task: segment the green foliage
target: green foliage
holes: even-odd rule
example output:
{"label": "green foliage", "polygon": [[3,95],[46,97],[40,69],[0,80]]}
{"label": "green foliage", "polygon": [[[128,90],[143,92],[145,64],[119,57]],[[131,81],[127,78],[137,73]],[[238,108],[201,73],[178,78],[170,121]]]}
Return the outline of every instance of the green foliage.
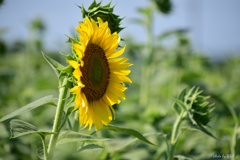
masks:
{"label": "green foliage", "polygon": [[107,125],[109,126],[104,126],[103,130],[105,129],[112,130],[116,132],[121,132],[134,136],[143,141],[149,144],[155,145],[154,144],[147,140],[142,134],[135,130],[126,128],[123,128],[115,126]]}
{"label": "green foliage", "polygon": [[63,131],[60,135],[57,142],[57,146],[60,145],[68,143],[77,142],[82,142],[93,143],[106,141],[109,139],[103,138],[98,138],[91,135],[81,133],[72,131]]}
{"label": "green foliage", "polygon": [[[168,153],[173,149],[173,157],[180,159],[213,159],[213,155],[232,155],[234,160],[240,158],[240,108],[239,104],[240,86],[239,80],[240,56],[226,55],[225,59],[210,58],[192,48],[191,41],[188,36],[188,30],[184,29],[169,30],[159,35],[153,33],[152,26],[155,10],[157,1],[148,1],[152,4],[139,10],[143,18],[136,21],[146,29],[148,40],[142,43],[138,43],[133,39],[128,39],[126,53],[133,64],[130,75],[133,82],[126,94],[126,100],[120,104],[113,106],[116,110],[116,117],[112,124],[104,127],[101,132],[97,132],[79,129],[78,114],[74,111],[72,95],[67,95],[66,102],[59,127],[62,131],[59,135],[55,159],[132,159],[151,159],[155,160],[168,158]],[[4,52],[0,60],[0,157],[7,160],[43,159],[47,148],[42,147],[55,132],[50,132],[56,107],[47,107],[55,104],[55,97],[57,96],[58,80],[68,75],[72,70],[70,66],[65,66],[66,62],[65,58],[72,59],[68,54],[64,57],[58,53],[52,53],[44,50],[43,58],[36,46],[35,39],[30,37],[29,43],[24,41],[20,42],[24,46],[19,49],[7,45],[1,38],[1,45],[5,47]],[[84,11],[86,15],[94,16],[95,11],[100,15],[106,12],[105,7],[109,5],[100,7],[99,3],[95,2],[95,7],[91,5],[89,11]],[[42,144],[33,136],[22,136],[34,134],[40,135]],[[9,122],[10,122],[13,139],[9,139]],[[23,120],[10,120],[16,117]],[[165,46],[166,41],[171,43]],[[73,38],[68,40],[73,43]],[[71,83],[72,79],[67,79]],[[176,132],[173,134],[174,127]],[[52,67],[52,71],[48,64]],[[214,111],[212,103],[215,107]]]}
{"label": "green foliage", "polygon": [[11,132],[11,138],[15,138],[29,134],[37,133],[38,134],[42,136],[44,136],[48,134],[54,134],[54,132],[48,131],[42,131],[38,129],[38,128],[31,124],[27,122],[20,120],[16,119],[12,119],[14,120],[11,120],[10,124]]}
{"label": "green foliage", "polygon": [[31,110],[36,109],[38,107],[40,107],[46,104],[57,105],[54,103],[54,99],[53,96],[46,96],[42,98],[30,103],[29,104],[24,106],[19,109],[18,109],[11,113],[6,115],[0,119],[0,123],[1,122],[14,117],[24,113]]}

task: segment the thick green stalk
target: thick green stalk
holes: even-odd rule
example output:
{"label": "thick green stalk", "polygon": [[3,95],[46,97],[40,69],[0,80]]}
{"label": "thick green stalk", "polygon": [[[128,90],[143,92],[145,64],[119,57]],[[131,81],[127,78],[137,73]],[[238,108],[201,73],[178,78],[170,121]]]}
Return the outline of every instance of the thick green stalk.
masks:
{"label": "thick green stalk", "polygon": [[54,151],[58,137],[58,136],[60,132],[59,128],[61,124],[61,121],[64,107],[66,95],[68,90],[66,86],[67,82],[67,78],[65,78],[62,83],[62,85],[60,82],[59,95],[59,96],[57,108],[54,121],[52,132],[55,132],[55,134],[52,134],[49,141],[48,150],[48,156],[47,156],[49,160],[51,160],[54,154]]}
{"label": "thick green stalk", "polygon": [[174,158],[175,150],[177,142],[179,135],[179,130],[184,117],[184,112],[182,111],[180,115],[179,114],[174,124],[171,136],[170,147],[170,148],[168,152],[168,160],[173,160]]}

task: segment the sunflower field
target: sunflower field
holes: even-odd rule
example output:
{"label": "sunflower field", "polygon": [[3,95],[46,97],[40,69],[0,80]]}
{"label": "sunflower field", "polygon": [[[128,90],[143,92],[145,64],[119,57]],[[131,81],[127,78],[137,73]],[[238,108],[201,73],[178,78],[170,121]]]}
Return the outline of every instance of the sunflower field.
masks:
{"label": "sunflower field", "polygon": [[[94,0],[90,6],[80,6],[82,16],[76,24],[74,34],[65,36],[68,47],[65,52],[45,50],[43,36],[46,29],[44,22],[37,18],[30,23],[30,32],[33,36],[25,41],[15,41],[10,44],[5,41],[3,37],[5,30],[0,27],[0,160],[132,160],[218,160],[227,159],[236,160],[240,159],[240,54],[227,55],[223,58],[210,58],[203,53],[194,49],[187,30],[181,28],[168,31],[159,35],[154,35],[152,27],[157,14],[171,14],[173,4],[168,0],[155,0],[149,1],[149,6],[139,9],[138,13],[142,18],[133,20],[138,25],[142,26],[147,36],[146,42],[137,42],[134,38],[121,35],[121,31],[125,29],[121,24],[124,19],[113,10],[119,6],[111,3],[105,4]],[[165,42],[171,40],[170,45],[165,45]]]}

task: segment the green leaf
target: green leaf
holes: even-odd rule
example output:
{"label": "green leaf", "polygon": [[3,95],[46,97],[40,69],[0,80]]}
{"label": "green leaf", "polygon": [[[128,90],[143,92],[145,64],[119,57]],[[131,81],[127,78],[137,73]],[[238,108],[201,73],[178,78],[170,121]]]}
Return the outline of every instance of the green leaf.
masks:
{"label": "green leaf", "polygon": [[[132,139],[132,137],[130,138],[124,138],[112,139],[106,143],[108,150],[108,152],[113,152],[111,153],[117,152],[121,152],[121,150],[125,150],[125,148],[133,144],[137,141],[138,141],[138,138],[134,137]],[[142,136],[147,137],[155,136],[160,137],[166,139],[166,135],[162,133],[158,132],[154,132],[156,133],[147,133]]]}
{"label": "green leaf", "polygon": [[80,152],[86,150],[93,149],[102,148],[104,147],[94,144],[88,144],[88,145],[81,147],[78,151]]}
{"label": "green leaf", "polygon": [[41,135],[50,134],[54,134],[54,132],[46,131],[44,131],[38,130],[38,128],[31,124],[27,122],[21,120],[15,119],[13,120],[11,120],[10,123],[11,134],[11,138],[14,138],[22,136],[29,134],[36,133]]}
{"label": "green leaf", "polygon": [[43,147],[41,147],[37,149],[36,153],[39,158],[43,160],[44,158],[44,154]]}
{"label": "green leaf", "polygon": [[124,150],[126,150],[126,146],[127,147],[133,144],[137,141],[138,141],[138,138],[133,137],[129,138],[123,137],[125,138],[117,138],[111,139],[109,142],[108,140],[106,144],[105,142],[105,147],[107,148],[109,153],[111,154],[112,153],[119,153]]}
{"label": "green leaf", "polygon": [[192,158],[189,158],[185,156],[181,155],[175,155],[174,158],[177,158],[179,160],[192,160]]}
{"label": "green leaf", "polygon": [[179,115],[183,109],[185,112],[187,109],[187,108],[184,103],[185,97],[186,93],[187,95],[188,88],[185,88],[185,89],[181,91],[181,92],[176,100],[176,102],[175,102],[173,107],[174,107],[175,110]]}
{"label": "green leaf", "polygon": [[42,52],[42,54],[44,58],[52,68],[56,74],[58,76],[61,70],[63,70],[65,67],[63,65],[49,57]]}
{"label": "green leaf", "polygon": [[149,144],[155,145],[149,141],[139,132],[135,130],[131,129],[123,128],[115,126],[109,125],[107,126],[105,126],[101,129],[106,129],[111,130],[117,132],[122,132],[133,136]]}
{"label": "green leaf", "polygon": [[30,103],[11,113],[1,118],[0,121],[1,122],[14,117],[26,112],[34,109],[46,104],[55,104],[54,101],[54,99],[52,95],[49,95]]}
{"label": "green leaf", "polygon": [[67,120],[69,115],[73,112],[75,111],[74,108],[74,106],[70,107],[68,107],[66,114],[64,111],[63,117],[61,121],[62,121],[60,126],[59,129],[60,131],[62,127],[63,127]]}
{"label": "green leaf", "polygon": [[66,58],[68,60],[73,60],[74,58],[74,57],[68,54],[61,52],[59,53]]}
{"label": "green leaf", "polygon": [[58,145],[69,143],[76,142],[88,142],[92,143],[96,142],[100,142],[108,140],[109,139],[97,138],[91,135],[81,133],[72,131],[66,131],[60,134],[58,139],[57,144]]}

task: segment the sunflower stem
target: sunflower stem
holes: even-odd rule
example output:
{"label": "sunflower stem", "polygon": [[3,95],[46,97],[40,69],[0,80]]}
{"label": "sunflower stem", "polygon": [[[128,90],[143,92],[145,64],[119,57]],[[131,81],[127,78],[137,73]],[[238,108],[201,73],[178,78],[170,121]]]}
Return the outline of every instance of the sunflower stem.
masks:
{"label": "sunflower stem", "polygon": [[59,92],[59,96],[57,108],[55,115],[53,127],[52,132],[55,132],[55,134],[52,134],[49,141],[48,150],[48,154],[47,156],[49,160],[51,160],[54,154],[54,151],[60,130],[61,121],[64,107],[66,95],[67,95],[68,88],[66,86],[67,82],[67,78],[63,79],[65,80],[59,82],[60,84]]}
{"label": "sunflower stem", "polygon": [[180,133],[179,132],[182,121],[183,121],[185,112],[183,110],[180,115],[179,114],[175,122],[173,127],[171,136],[170,147],[168,153],[168,160],[173,160],[174,158],[175,150],[178,139]]}

